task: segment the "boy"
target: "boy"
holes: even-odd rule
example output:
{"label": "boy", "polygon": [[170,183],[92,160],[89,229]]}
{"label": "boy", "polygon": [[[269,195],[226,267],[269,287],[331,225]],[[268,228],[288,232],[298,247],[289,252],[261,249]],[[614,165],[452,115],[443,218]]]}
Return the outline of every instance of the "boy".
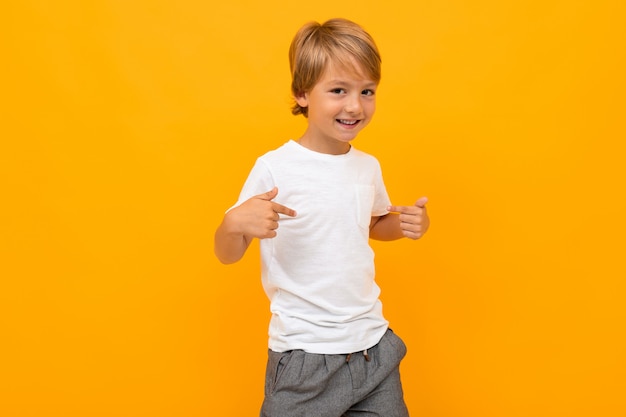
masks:
{"label": "boy", "polygon": [[265,397],[260,415],[267,417],[329,417],[373,415],[386,417],[407,416],[399,374],[399,365],[406,352],[404,342],[390,330],[383,316],[378,287],[374,280],[374,260],[368,239],[393,240],[403,237],[419,239],[430,226],[423,197],[414,206],[391,206],[377,159],[351,147],[351,142],[372,118],[375,108],[375,94],[380,78],[380,55],[372,38],[359,25],[344,19],[334,19],[321,24],[313,22],[302,27],[293,39],[289,52],[292,77],[292,91],[295,101],[291,113],[304,115],[308,121],[307,129],[297,141],[292,140],[259,158],[245,183],[237,203],[226,214],[215,235],[215,253],[222,263],[232,263],[241,259],[253,238],[260,239],[263,287],[271,303],[272,316],[269,328],[269,355],[266,374]]}

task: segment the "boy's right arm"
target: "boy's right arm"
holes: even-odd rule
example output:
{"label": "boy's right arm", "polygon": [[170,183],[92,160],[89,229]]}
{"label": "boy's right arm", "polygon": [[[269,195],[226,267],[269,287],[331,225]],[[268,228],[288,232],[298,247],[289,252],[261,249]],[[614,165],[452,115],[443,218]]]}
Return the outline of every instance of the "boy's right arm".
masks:
{"label": "boy's right arm", "polygon": [[294,217],[297,212],[273,201],[279,190],[275,187],[270,191],[253,197],[226,213],[222,222],[216,231],[214,250],[217,257],[224,264],[235,263],[243,257],[253,238],[272,238],[276,236],[278,227],[279,213]]}

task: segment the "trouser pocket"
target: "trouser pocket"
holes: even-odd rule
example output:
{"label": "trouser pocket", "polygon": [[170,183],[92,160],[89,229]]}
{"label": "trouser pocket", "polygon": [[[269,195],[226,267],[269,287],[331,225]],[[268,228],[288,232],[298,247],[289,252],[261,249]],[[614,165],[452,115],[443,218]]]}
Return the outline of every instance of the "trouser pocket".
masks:
{"label": "trouser pocket", "polygon": [[283,374],[284,374],[285,370],[291,359],[293,351],[281,352],[275,352],[271,350],[268,350],[268,360],[266,372],[266,378],[265,391],[266,395],[270,395],[275,391],[276,387],[280,381]]}

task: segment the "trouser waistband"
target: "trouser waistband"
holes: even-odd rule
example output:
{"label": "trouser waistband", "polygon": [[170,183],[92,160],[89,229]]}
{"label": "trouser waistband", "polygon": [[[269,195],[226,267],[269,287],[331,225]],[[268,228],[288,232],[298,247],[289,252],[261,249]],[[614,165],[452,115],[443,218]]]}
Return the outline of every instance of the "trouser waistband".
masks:
{"label": "trouser waistband", "polygon": [[[365,359],[367,362],[371,361],[371,359],[368,353],[368,349],[366,349],[362,351],[363,356],[364,354]],[[354,353],[350,353],[346,355],[346,362],[348,363]],[[359,353],[360,352],[355,352],[355,353]]]}

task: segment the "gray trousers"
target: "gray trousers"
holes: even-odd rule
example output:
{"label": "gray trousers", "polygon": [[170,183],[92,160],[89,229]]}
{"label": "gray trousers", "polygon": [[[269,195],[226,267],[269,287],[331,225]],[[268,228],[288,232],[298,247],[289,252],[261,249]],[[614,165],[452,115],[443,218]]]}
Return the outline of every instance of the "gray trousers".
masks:
{"label": "gray trousers", "polygon": [[265,396],[260,417],[408,417],[408,412],[404,400],[398,365],[406,353],[406,347],[403,341],[389,329],[378,344],[364,352],[357,352],[352,354],[334,355],[314,354],[296,350],[280,353],[269,350],[265,387]]}

